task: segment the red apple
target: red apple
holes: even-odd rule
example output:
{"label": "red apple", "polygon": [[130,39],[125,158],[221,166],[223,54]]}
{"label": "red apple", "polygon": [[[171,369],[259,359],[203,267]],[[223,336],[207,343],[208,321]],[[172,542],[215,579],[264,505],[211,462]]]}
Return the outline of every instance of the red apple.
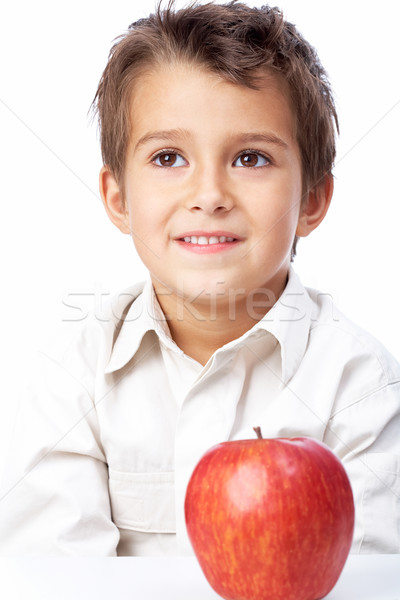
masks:
{"label": "red apple", "polygon": [[351,546],[354,524],[354,503],[350,483],[341,462],[325,445],[310,438],[274,439],[261,439],[260,428],[256,428],[258,439],[224,442],[209,449],[196,466],[188,485],[185,502],[185,511],[187,530],[195,553],[206,578],[217,593],[227,600],[315,600],[323,598],[333,588],[343,568]]}

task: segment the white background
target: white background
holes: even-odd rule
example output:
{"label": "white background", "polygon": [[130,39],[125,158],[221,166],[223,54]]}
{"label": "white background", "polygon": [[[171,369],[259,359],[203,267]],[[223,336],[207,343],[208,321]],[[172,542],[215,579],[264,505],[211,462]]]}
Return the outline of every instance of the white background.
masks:
{"label": "white background", "polygon": [[[79,298],[84,310],[94,307],[95,298],[144,278],[145,271],[136,257],[132,242],[109,223],[98,195],[98,174],[101,164],[96,128],[86,116],[113,41],[132,22],[154,10],[154,0],[71,0],[62,3],[49,0],[10,0],[2,3],[0,30],[0,87],[1,257],[1,312],[2,370],[0,390],[0,467],[10,435],[10,426],[20,385],[26,380],[31,353],[67,320],[84,314],[67,306],[71,294],[88,294]],[[341,127],[336,170],[336,187],[332,206],[324,223],[310,238],[300,242],[295,267],[305,284],[330,293],[338,307],[380,339],[400,360],[398,260],[400,203],[399,180],[400,93],[398,31],[400,8],[398,0],[377,3],[370,0],[283,0],[279,3],[287,19],[297,24],[301,32],[317,49],[335,90]],[[248,4],[261,6],[265,1],[253,0]]]}

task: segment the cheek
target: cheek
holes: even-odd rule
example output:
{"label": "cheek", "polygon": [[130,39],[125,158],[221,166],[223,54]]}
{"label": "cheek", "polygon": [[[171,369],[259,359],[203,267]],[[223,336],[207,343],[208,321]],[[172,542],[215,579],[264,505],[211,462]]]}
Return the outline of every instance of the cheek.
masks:
{"label": "cheek", "polygon": [[296,171],[286,182],[281,185],[275,197],[276,201],[274,207],[274,217],[280,222],[283,227],[290,229],[296,227],[300,213],[302,193],[301,173]]}
{"label": "cheek", "polygon": [[127,194],[129,213],[129,217],[132,224],[136,224],[144,230],[154,230],[158,228],[164,223],[171,211],[169,207],[171,203],[169,200],[171,194],[166,193],[162,186],[152,181],[148,181],[149,177],[145,178],[140,173],[134,178],[135,184],[131,184],[127,190]]}
{"label": "cheek", "polygon": [[165,245],[168,235],[167,225],[163,207],[161,206],[152,198],[140,193],[136,190],[135,197],[130,197],[128,213],[132,240],[139,256],[144,265],[150,270],[158,267],[165,252]]}
{"label": "cheek", "polygon": [[270,255],[285,254],[290,251],[296,231],[300,211],[301,191],[301,185],[284,185],[281,183],[270,187],[266,193],[260,198],[253,210],[252,219],[258,233],[257,238],[263,241],[260,245],[260,252],[264,247],[264,252]]}
{"label": "cheek", "polygon": [[156,213],[154,210],[154,203],[151,199],[140,186],[135,186],[135,188],[130,187],[127,197],[127,205],[130,225],[133,232],[141,232],[141,235],[146,235],[146,231],[150,232],[156,223]]}
{"label": "cheek", "polygon": [[264,197],[263,201],[258,203],[258,207],[255,211],[253,217],[256,223],[273,234],[281,236],[287,231],[290,236],[291,229],[296,228],[300,210],[300,195],[290,192],[286,193],[281,189],[271,193],[270,197],[266,198]]}

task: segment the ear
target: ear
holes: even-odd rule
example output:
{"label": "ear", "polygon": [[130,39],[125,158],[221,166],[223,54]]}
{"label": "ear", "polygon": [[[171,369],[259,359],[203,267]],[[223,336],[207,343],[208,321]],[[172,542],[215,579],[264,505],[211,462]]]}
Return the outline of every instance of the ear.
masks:
{"label": "ear", "polygon": [[300,237],[306,237],[322,222],[328,210],[332,197],[334,184],[333,183],[333,176],[330,174],[325,176],[323,180],[308,193],[308,197],[304,200],[301,208],[297,227],[296,231],[296,235]]}
{"label": "ear", "polygon": [[108,166],[103,166],[100,172],[99,179],[99,185],[101,197],[106,211],[112,223],[118,227],[122,233],[130,234],[129,219],[125,206],[122,193],[119,185],[115,177]]}

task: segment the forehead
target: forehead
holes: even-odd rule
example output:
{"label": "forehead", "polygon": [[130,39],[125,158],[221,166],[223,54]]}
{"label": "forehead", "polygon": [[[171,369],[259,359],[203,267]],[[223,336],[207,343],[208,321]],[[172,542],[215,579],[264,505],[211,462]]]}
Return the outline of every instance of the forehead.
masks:
{"label": "forehead", "polygon": [[134,139],[143,134],[143,130],[184,128],[191,130],[210,129],[206,126],[211,122],[214,128],[221,133],[236,128],[253,129],[269,127],[276,128],[287,137],[295,140],[295,115],[287,83],[276,73],[264,70],[258,73],[256,89],[230,81],[206,68],[195,64],[178,63],[158,66],[146,70],[135,80],[130,93],[129,104],[130,138]]}

